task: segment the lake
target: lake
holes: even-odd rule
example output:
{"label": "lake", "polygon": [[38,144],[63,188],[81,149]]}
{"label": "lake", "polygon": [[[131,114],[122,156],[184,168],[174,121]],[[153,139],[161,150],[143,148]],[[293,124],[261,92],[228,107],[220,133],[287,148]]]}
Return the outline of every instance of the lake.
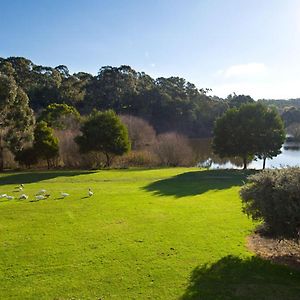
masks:
{"label": "lake", "polygon": [[[213,153],[211,145],[213,139],[209,138],[203,139],[195,139],[191,140],[191,144],[194,150],[196,156],[196,160],[199,164],[199,166],[203,166],[205,167],[210,166],[211,169],[242,168],[243,164],[241,159],[237,158],[224,158],[222,159]],[[288,166],[292,167],[296,166],[300,166],[300,143],[290,142],[286,142],[281,149],[282,153],[276,157],[272,159],[267,159],[266,164],[266,168],[280,168]],[[262,169],[263,164],[262,160],[253,160],[248,166],[248,168],[255,169]]]}

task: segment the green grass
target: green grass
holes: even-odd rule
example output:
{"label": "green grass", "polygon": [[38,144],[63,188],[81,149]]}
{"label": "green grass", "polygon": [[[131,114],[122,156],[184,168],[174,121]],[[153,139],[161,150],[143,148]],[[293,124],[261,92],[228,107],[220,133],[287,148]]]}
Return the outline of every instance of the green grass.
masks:
{"label": "green grass", "polygon": [[[196,169],[175,168],[152,170],[120,170],[92,172],[47,172],[4,174],[0,175],[0,193],[19,194],[11,192],[17,184],[24,183],[26,193],[32,197],[39,189],[46,188],[52,195],[50,199],[36,202],[0,199],[0,299],[190,299],[300,299],[300,273],[256,258],[246,249],[245,238],[254,229],[254,224],[242,212],[238,192],[246,174],[241,171],[200,171]],[[95,194],[92,198],[86,198],[88,186],[92,188]],[[58,200],[60,192],[68,192],[71,196]]]}

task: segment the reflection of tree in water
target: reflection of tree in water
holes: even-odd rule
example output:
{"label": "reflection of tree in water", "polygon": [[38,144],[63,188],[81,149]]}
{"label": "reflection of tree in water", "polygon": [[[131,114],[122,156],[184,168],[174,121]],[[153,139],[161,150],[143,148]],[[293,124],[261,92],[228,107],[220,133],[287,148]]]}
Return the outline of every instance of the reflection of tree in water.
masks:
{"label": "reflection of tree in water", "polygon": [[198,162],[205,167],[209,167],[212,163],[220,165],[223,165],[227,163],[230,163],[238,167],[242,167],[243,165],[242,159],[238,157],[226,158],[221,158],[217,155],[213,153],[212,146],[212,139],[210,138],[203,138],[201,139],[191,139],[190,142],[195,154],[196,160]]}

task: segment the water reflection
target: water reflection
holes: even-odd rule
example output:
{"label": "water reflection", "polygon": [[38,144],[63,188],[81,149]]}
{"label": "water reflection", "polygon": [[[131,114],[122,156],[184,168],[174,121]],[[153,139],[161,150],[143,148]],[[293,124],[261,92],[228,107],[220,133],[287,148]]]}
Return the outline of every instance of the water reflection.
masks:
{"label": "water reflection", "polygon": [[[191,140],[191,144],[194,150],[197,162],[199,166],[212,168],[213,169],[242,168],[243,164],[241,159],[237,157],[231,158],[221,158],[213,153],[212,148],[212,138],[206,138],[204,139],[195,139]],[[287,166],[300,166],[300,143],[293,142],[288,140],[281,149],[282,153],[276,157],[272,159],[267,159],[266,164],[266,168],[279,168]],[[257,159],[252,161],[248,166],[248,168],[257,169],[261,169],[263,164],[262,160]]]}

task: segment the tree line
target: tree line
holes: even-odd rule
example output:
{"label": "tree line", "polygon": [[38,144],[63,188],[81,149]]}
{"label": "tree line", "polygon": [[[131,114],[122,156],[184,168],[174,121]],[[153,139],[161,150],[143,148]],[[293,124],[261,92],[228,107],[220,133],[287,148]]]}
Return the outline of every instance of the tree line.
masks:
{"label": "tree line", "polygon": [[[62,142],[69,140],[68,152],[71,153],[76,143],[81,153],[100,152],[106,156],[105,166],[110,166],[113,158],[129,151],[131,142],[134,150],[141,150],[137,145],[142,142],[145,150],[152,143],[152,152],[166,165],[176,165],[190,160],[180,158],[174,149],[174,144],[186,155],[191,153],[184,135],[188,137],[210,136],[214,131],[215,137],[214,142],[215,152],[222,156],[234,157],[239,156],[243,158],[245,167],[249,159],[256,157],[265,159],[277,155],[284,138],[284,133],[280,118],[275,110],[260,104],[254,104],[254,100],[249,96],[233,94],[224,99],[207,95],[208,89],[198,89],[192,84],[179,77],[161,78],[153,79],[144,73],[136,72],[128,66],[101,68],[96,77],[82,72],[70,75],[67,67],[62,65],[54,68],[34,65],[31,61],[24,58],[11,57],[6,59],[0,58],[0,170],[4,169],[4,154],[6,150],[11,151],[18,162],[28,166],[36,164],[39,159],[47,161],[48,168],[55,165]],[[293,123],[297,117],[297,108],[283,110],[283,116],[287,116],[285,123],[289,120]],[[59,130],[69,130],[69,136],[59,136]],[[143,128],[145,130],[141,135],[133,127]],[[249,131],[249,120],[256,130]],[[277,129],[278,135],[272,135]],[[147,143],[142,135],[149,139]],[[96,154],[94,161],[99,161]],[[265,130],[262,134],[259,130]],[[265,131],[268,126],[269,132]]]}
{"label": "tree line", "polygon": [[21,57],[11,57],[7,58],[0,58],[0,73],[13,77],[16,83],[27,95],[29,99],[29,107],[37,113],[51,104],[57,103],[70,105],[74,107],[82,114],[89,114],[94,109],[102,111],[112,109],[119,115],[133,115],[148,121],[158,133],[175,131],[191,137],[211,136],[214,120],[225,112],[229,106],[228,101],[215,97],[207,96],[208,89],[200,88],[180,77],[159,78],[155,79],[143,72],[137,72],[129,66],[123,65],[119,67],[106,66],[101,67],[97,75],[81,72],[71,74],[66,66],[62,65],[51,67],[37,65],[28,59]]}

